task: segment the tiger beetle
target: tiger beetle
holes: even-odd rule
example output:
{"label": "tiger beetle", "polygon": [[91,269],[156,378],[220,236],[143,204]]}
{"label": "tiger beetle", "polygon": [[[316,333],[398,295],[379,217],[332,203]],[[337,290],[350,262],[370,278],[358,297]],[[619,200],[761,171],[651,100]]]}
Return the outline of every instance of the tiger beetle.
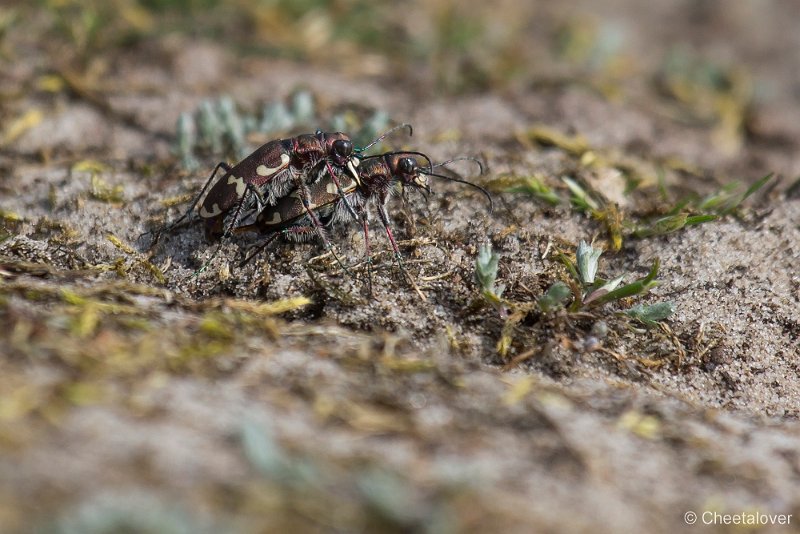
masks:
{"label": "tiger beetle", "polygon": [[[390,219],[386,206],[396,185],[425,193],[432,193],[427,177],[434,177],[466,184],[479,190],[488,198],[490,211],[492,207],[492,196],[483,188],[466,180],[434,173],[435,168],[445,166],[455,161],[467,160],[476,162],[483,174],[483,165],[475,158],[459,158],[433,165],[427,155],[419,152],[402,151],[367,157],[362,160],[354,158],[358,171],[356,180],[344,175],[339,177],[339,186],[325,176],[308,186],[310,202],[305,207],[299,190],[295,189],[278,200],[277,204],[267,206],[258,213],[255,222],[235,228],[234,232],[256,231],[269,236],[241,265],[247,263],[280,235],[291,241],[305,241],[314,234],[315,228],[307,213],[309,209],[314,212],[325,229],[341,222],[355,221],[360,223],[364,233],[366,262],[368,271],[369,289],[371,294],[371,259],[369,241],[370,206],[374,206],[385,230],[399,268],[404,277],[410,281],[392,231]],[[427,166],[421,166],[417,156],[427,161]]]}
{"label": "tiger beetle", "polygon": [[[411,136],[414,129],[408,124],[401,124],[389,130],[362,148],[355,148],[348,135],[342,132],[326,133],[318,130],[315,134],[304,134],[291,138],[269,141],[233,167],[224,162],[218,163],[211,175],[187,211],[167,228],[169,232],[188,217],[200,202],[199,216],[205,220],[206,235],[212,239],[225,239],[235,229],[246,213],[253,210],[260,211],[266,206],[273,205],[291,191],[295,191],[313,227],[328,250],[333,250],[312,207],[309,186],[321,179],[329,180],[352,217],[356,215],[340,182],[338,170],[346,169],[355,178],[359,177],[355,166],[358,159],[356,155],[364,152],[398,129],[407,128]],[[215,182],[215,177],[221,168],[225,173]],[[200,201],[208,188],[208,194]]]}

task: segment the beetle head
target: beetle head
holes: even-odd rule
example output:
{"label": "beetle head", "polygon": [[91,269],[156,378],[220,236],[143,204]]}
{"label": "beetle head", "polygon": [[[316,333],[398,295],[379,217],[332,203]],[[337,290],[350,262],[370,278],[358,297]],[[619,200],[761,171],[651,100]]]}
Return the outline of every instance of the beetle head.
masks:
{"label": "beetle head", "polygon": [[325,152],[334,164],[338,166],[345,166],[352,156],[354,151],[353,144],[348,135],[342,132],[326,133],[318,131],[317,136]]}
{"label": "beetle head", "polygon": [[430,193],[430,189],[426,174],[422,172],[418,161],[412,156],[402,154],[395,155],[392,168],[393,175],[399,178],[403,186],[409,186],[421,188]]}

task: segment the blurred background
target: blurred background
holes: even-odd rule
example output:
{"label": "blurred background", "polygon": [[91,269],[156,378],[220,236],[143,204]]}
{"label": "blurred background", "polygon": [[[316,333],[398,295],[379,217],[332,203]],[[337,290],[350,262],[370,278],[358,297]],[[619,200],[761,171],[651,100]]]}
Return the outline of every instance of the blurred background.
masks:
{"label": "blurred background", "polygon": [[[258,73],[280,81],[286,61],[302,66],[308,78],[332,71],[353,82],[372,81],[388,89],[405,91],[411,98],[431,99],[476,94],[519,95],[578,86],[595,91],[605,99],[651,109],[674,121],[710,129],[723,153],[736,152],[749,133],[781,136],[789,126],[779,109],[796,103],[800,87],[796,72],[800,71],[800,38],[795,30],[800,8],[792,2],[704,0],[674,0],[647,5],[628,0],[547,2],[504,0],[493,2],[438,0],[423,1],[299,0],[220,1],[216,0],[39,0],[35,2],[6,2],[0,4],[0,119],[4,125],[1,147],[20,137],[38,118],[25,113],[24,101],[32,96],[72,95],[109,108],[108,98],[127,92],[162,94],[169,90],[164,77],[128,73],[144,63],[174,73],[177,83],[188,82],[203,94],[220,93]],[[753,111],[763,103],[774,104],[759,117]],[[265,63],[274,60],[274,74]]]}
{"label": "blurred background", "polygon": [[731,84],[732,69],[758,68],[778,56],[787,68],[799,61],[787,45],[798,44],[794,24],[798,9],[793,3],[752,0],[741,2],[721,0],[672,0],[651,6],[628,0],[548,2],[504,0],[493,2],[434,0],[429,1],[297,0],[220,1],[216,0],[40,0],[33,2],[0,2],[0,52],[9,75],[50,66],[100,74],[114,69],[109,63],[114,56],[162,43],[167,50],[149,49],[154,56],[194,40],[217,42],[241,58],[282,58],[302,62],[310,68],[332,69],[353,75],[380,76],[395,82],[448,94],[525,87],[531,84],[561,83],[578,78],[598,84],[610,92],[627,79],[685,69],[684,74],[707,84]]}
{"label": "blurred background", "polygon": [[[797,511],[797,428],[781,423],[797,417],[796,359],[789,344],[798,342],[795,211],[800,190],[800,2],[773,0],[458,0],[0,0],[0,315],[0,347],[13,355],[0,357],[0,530],[30,531],[31,518],[57,532],[278,532],[300,524],[308,531],[487,532],[507,524],[507,531],[594,531],[601,520],[609,532],[672,531],[686,509]],[[308,277],[313,244],[277,248],[244,276],[227,269],[239,246],[231,242],[204,275],[187,282],[213,252],[197,223],[177,231],[152,255],[144,233],[180,216],[218,160],[236,161],[266,140],[322,127],[347,131],[362,144],[399,121],[414,124],[414,137],[390,137],[389,146],[411,143],[437,161],[474,154],[488,165],[485,175],[469,178],[493,190],[496,210],[490,216],[477,192],[441,183],[442,195],[394,213],[399,231],[411,244],[408,263],[426,261],[431,302],[425,306],[386,263],[377,299],[353,304],[341,278],[323,286]],[[520,315],[517,370],[497,354],[507,330],[497,311],[476,301],[475,256],[489,237],[499,252],[504,295],[533,302],[557,277],[546,251],[591,239],[613,241],[626,234],[606,256],[617,271],[644,275],[652,258],[663,259],[663,296],[679,302],[659,345],[620,327],[621,351],[650,357],[645,363],[576,348],[594,329],[584,317],[566,334],[536,312]],[[750,183],[774,171],[755,210],[731,213],[746,196],[729,187],[735,181]],[[575,177],[609,209],[581,209],[564,177]],[[714,204],[723,220],[683,231],[687,216]],[[630,235],[635,225],[667,215],[677,216],[642,238]],[[317,302],[287,317],[284,299],[307,294]],[[222,123],[216,135],[204,136],[209,117]],[[673,359],[672,343],[690,348],[684,358]],[[343,234],[342,245],[362,251]]]}

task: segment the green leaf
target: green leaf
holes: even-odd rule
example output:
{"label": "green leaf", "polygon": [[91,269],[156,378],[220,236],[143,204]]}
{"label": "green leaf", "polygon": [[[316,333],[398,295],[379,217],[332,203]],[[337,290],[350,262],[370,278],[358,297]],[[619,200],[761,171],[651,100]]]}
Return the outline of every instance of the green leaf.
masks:
{"label": "green leaf", "polygon": [[550,205],[555,206],[560,204],[561,200],[557,194],[549,187],[543,183],[541,179],[535,176],[522,177],[517,179],[515,185],[507,189],[506,192],[517,193],[524,193],[529,195]]}
{"label": "green leaf", "polygon": [[676,231],[688,226],[700,224],[712,221],[717,219],[717,215],[697,215],[691,216],[685,213],[678,214],[662,217],[653,221],[647,225],[636,228],[633,233],[634,237],[642,238],[663,235]]}
{"label": "green leaf", "polygon": [[763,187],[769,180],[771,180],[775,173],[770,173],[765,176],[750,186],[746,191],[741,201],[743,201]]}
{"label": "green leaf", "polygon": [[561,282],[555,282],[537,301],[542,311],[546,313],[557,308],[562,306],[566,300],[572,293],[569,287],[565,284]]}
{"label": "green leaf", "polygon": [[625,312],[628,316],[641,322],[650,327],[656,326],[657,321],[664,320],[674,313],[675,307],[673,302],[667,301],[645,306],[641,304],[633,307]]}
{"label": "green leaf", "polygon": [[577,271],[579,275],[579,281],[585,285],[590,285],[594,283],[599,263],[599,259],[602,253],[602,249],[596,249],[586,243],[582,239],[577,249],[576,255],[577,265]]}
{"label": "green leaf", "polygon": [[498,268],[499,259],[499,255],[493,252],[490,244],[485,244],[480,247],[475,267],[475,275],[476,279],[483,291],[499,296],[502,292],[502,289],[498,290],[495,286]]}
{"label": "green leaf", "polygon": [[588,292],[583,301],[583,304],[586,305],[599,298],[615,290],[623,280],[624,275],[621,275],[609,281],[604,283],[599,287]]}
{"label": "green leaf", "polygon": [[655,278],[657,274],[660,263],[657,257],[650,271],[647,276],[638,280],[609,292],[593,300],[591,304],[597,305],[644,293],[656,286]]}
{"label": "green leaf", "polygon": [[574,180],[566,176],[561,178],[570,190],[572,194],[571,201],[576,207],[583,211],[587,211],[598,210],[600,207],[598,203]]}
{"label": "green leaf", "polygon": [[707,197],[703,201],[699,203],[698,208],[702,211],[710,211],[721,215],[725,215],[729,214],[739,207],[741,203],[764,186],[774,175],[774,173],[770,173],[754,183],[742,193],[735,192],[739,187],[739,183],[735,182],[722,187],[718,192]]}

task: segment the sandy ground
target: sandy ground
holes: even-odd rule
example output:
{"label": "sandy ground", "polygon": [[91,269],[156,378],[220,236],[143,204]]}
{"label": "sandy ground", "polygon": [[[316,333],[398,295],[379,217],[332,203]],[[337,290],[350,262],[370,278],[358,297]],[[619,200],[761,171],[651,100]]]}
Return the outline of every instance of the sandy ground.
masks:
{"label": "sandy ground", "polygon": [[[620,27],[635,61],[620,98],[602,92],[596,79],[516,86],[489,93],[445,97],[413,78],[362,75],[282,60],[237,56],[219,45],[185,39],[166,44],[160,61],[151,61],[152,50],[129,50],[111,69],[110,111],[76,94],[24,95],[14,105],[43,110],[43,120],[1,148],[0,199],[6,236],[0,244],[0,310],[3,320],[0,392],[0,523],[3,531],[154,532],[391,531],[625,532],[730,531],[734,525],[704,525],[715,513],[760,520],[759,532],[795,532],[800,521],[800,318],[800,201],[788,188],[800,173],[800,91],[795,4],[703,2],[702,9],[674,2],[671,9],[612,1],[582,5],[585,15]],[[162,237],[155,247],[142,233],[178,216],[185,205],[166,208],[162,200],[197,191],[218,158],[206,157],[197,172],[180,171],[170,150],[177,117],[224,90],[245,110],[286,98],[299,86],[315,95],[323,118],[343,107],[388,111],[392,119],[414,124],[412,139],[394,138],[389,144],[425,150],[435,162],[465,154],[485,160],[487,173],[469,178],[489,187],[498,177],[538,175],[567,199],[561,176],[578,177],[618,203],[624,214],[642,218],[656,208],[655,182],[625,196],[613,169],[583,164],[563,149],[529,141],[534,125],[584,137],[597,155],[621,154],[645,165],[672,158],[699,172],[668,169],[663,177],[672,202],[686,192],[707,194],[736,179],[750,183],[772,171],[778,176],[733,215],[663,236],[625,239],[622,250],[603,254],[601,275],[640,277],[660,258],[659,285],[647,295],[578,314],[529,312],[517,323],[506,358],[496,352],[506,316],[482,300],[473,275],[478,246],[489,242],[500,256],[499,280],[510,303],[532,302],[566,271],[547,254],[555,246],[569,253],[581,239],[609,247],[604,225],[564,203],[553,208],[521,193],[494,192],[493,214],[479,193],[456,184],[436,181],[432,198],[390,205],[402,251],[419,293],[399,275],[377,221],[373,225],[374,295],[366,295],[362,269],[349,278],[314,244],[278,244],[241,269],[237,263],[260,238],[246,235],[226,242],[203,273],[191,277],[215,252],[197,221]],[[678,40],[748,72],[756,85],[745,134],[721,142],[717,123],[688,121],[651,81],[659,59]],[[665,329],[643,327],[615,313],[633,305],[666,300],[676,305]],[[355,226],[331,234],[347,263],[360,260],[364,240]],[[8,66],[12,79],[23,80],[38,68],[36,61]],[[312,303],[286,312],[269,304],[301,296]],[[601,321],[609,330],[596,347],[586,343]],[[792,514],[788,525],[767,525],[769,514]],[[543,65],[554,78],[577,76]],[[698,525],[686,525],[689,511],[699,514]],[[96,170],[76,162],[102,162]]]}

